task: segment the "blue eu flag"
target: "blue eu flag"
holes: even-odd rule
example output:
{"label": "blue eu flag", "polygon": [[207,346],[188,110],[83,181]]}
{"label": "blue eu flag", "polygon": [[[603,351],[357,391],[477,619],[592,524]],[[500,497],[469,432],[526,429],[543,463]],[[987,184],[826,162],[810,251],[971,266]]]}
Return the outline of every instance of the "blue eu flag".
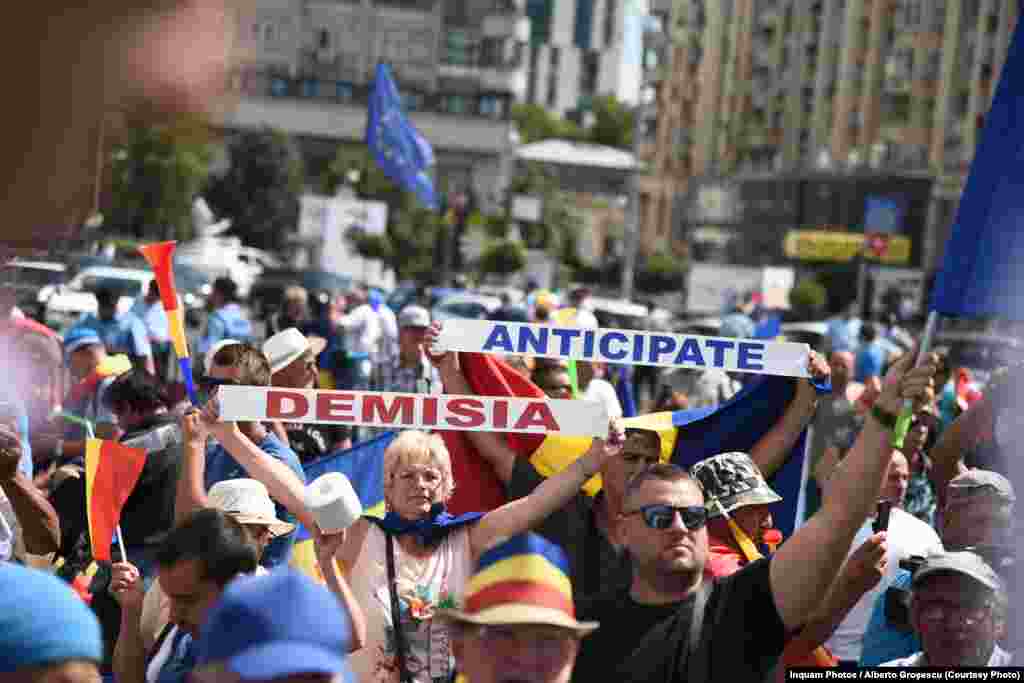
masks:
{"label": "blue eu flag", "polygon": [[403,110],[402,103],[388,65],[378,63],[373,90],[370,97],[367,131],[367,144],[381,170],[391,179],[404,189],[415,194],[423,204],[435,211],[440,205],[427,169],[433,164],[433,152],[429,143],[408,120]]}

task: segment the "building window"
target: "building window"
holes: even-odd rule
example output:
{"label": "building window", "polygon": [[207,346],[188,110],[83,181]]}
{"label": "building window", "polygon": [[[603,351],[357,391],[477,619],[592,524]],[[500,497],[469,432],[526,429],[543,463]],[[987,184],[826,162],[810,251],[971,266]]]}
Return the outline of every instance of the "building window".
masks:
{"label": "building window", "polygon": [[319,81],[310,79],[302,81],[302,97],[309,98],[315,98],[319,96]]}
{"label": "building window", "polygon": [[479,111],[482,116],[494,118],[501,118],[503,111],[502,101],[499,97],[492,95],[485,95],[480,97],[479,104]]}
{"label": "building window", "polygon": [[463,66],[472,66],[475,62],[476,43],[468,31],[457,29],[452,29],[447,32],[445,39],[445,63]]}
{"label": "building window", "polygon": [[574,44],[581,49],[589,49],[591,46],[591,39],[593,32],[594,0],[576,0]]}
{"label": "building window", "polygon": [[407,92],[402,94],[403,105],[406,111],[416,111],[422,109],[423,105],[423,97],[421,94],[413,92]]}
{"label": "building window", "polygon": [[326,28],[322,28],[318,30],[317,39],[317,45],[318,49],[325,50],[330,49],[331,45],[331,34]]}
{"label": "building window", "polygon": [[338,81],[336,84],[336,95],[339,100],[344,101],[351,101],[353,98],[353,87],[351,83],[343,81]]}
{"label": "building window", "polygon": [[263,40],[266,42],[273,42],[275,39],[275,32],[273,24],[269,23],[264,24],[263,31]]}
{"label": "building window", "polygon": [[263,25],[259,23],[254,23],[252,26],[251,36],[254,41],[258,42],[262,40],[263,30]]}
{"label": "building window", "polygon": [[581,72],[580,85],[581,92],[585,94],[595,94],[598,86],[599,60],[599,54],[594,51],[590,51],[584,54]]}
{"label": "building window", "polygon": [[619,0],[605,0],[604,39],[604,43],[603,47],[608,47],[614,44],[616,32],[616,6]]}
{"label": "building window", "polygon": [[444,111],[451,114],[462,115],[466,113],[467,109],[467,98],[462,95],[446,95],[443,99],[443,105]]}
{"label": "building window", "polygon": [[278,77],[273,77],[271,80],[270,87],[271,95],[277,97],[283,97],[288,95],[288,83],[284,78]]}

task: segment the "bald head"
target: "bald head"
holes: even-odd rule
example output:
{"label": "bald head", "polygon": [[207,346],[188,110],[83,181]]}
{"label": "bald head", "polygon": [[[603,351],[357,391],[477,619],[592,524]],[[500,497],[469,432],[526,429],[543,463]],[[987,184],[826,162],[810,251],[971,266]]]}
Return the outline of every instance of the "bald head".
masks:
{"label": "bald head", "polygon": [[893,503],[897,507],[903,507],[910,479],[910,470],[908,460],[902,452],[894,451],[888,467],[887,475],[884,481],[880,497]]}

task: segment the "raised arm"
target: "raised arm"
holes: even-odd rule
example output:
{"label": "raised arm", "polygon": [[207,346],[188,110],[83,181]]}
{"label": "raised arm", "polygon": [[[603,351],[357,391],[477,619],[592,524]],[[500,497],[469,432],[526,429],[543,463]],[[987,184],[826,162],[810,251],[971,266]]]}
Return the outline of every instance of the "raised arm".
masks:
{"label": "raised arm", "polygon": [[982,434],[991,433],[994,420],[994,406],[993,397],[987,393],[982,399],[954,420],[942,433],[937,442],[928,454],[932,464],[929,473],[929,478],[937,495],[937,505],[940,510],[944,507],[946,490],[950,481],[967,469],[963,462],[963,458],[981,439]]}
{"label": "raised arm", "polygon": [[533,528],[551,514],[566,505],[579,491],[584,484],[599,471],[607,460],[621,454],[624,437],[624,430],[621,420],[613,420],[607,440],[595,439],[586,454],[557,474],[547,479],[525,497],[509,502],[485,515],[470,533],[470,544],[475,557],[500,538],[513,536]]}
{"label": "raised arm", "polygon": [[191,411],[182,416],[180,422],[183,438],[183,454],[176,488],[175,507],[175,523],[179,524],[197,510],[208,507],[205,485],[205,448],[208,435],[197,411]]}
{"label": "raised arm", "polygon": [[[848,553],[855,534],[871,513],[876,502],[891,458],[890,430],[871,414],[852,449],[839,465],[829,484],[829,495],[824,499],[822,508],[782,546],[771,562],[770,580],[776,606],[786,627],[793,630],[808,621],[822,602]],[[933,354],[921,367],[911,370],[914,354],[906,354],[889,371],[876,406],[894,422],[902,409],[904,398],[918,400],[925,398],[931,391],[936,359]]]}
{"label": "raised arm", "polygon": [[313,528],[315,521],[305,504],[305,486],[301,479],[284,463],[264,452],[239,430],[236,422],[220,422],[217,400],[209,400],[200,414],[205,427],[246,471],[250,477],[264,483],[271,497],[279,502],[308,528]]}
{"label": "raised arm", "polygon": [[[488,462],[501,482],[506,485],[510,482],[516,461],[517,455],[498,434],[492,432],[468,431],[464,433],[476,449],[477,453]],[[425,344],[428,356],[437,367],[446,393],[469,395],[474,393],[462,373],[456,353],[448,352],[440,356],[433,354],[429,350],[440,332],[441,323],[435,323],[427,332]]]}
{"label": "raised arm", "polygon": [[[784,465],[796,441],[813,417],[818,405],[818,393],[809,379],[799,379],[794,397],[779,420],[751,449],[750,455],[765,477],[769,478]],[[808,369],[814,381],[823,382],[830,377],[830,366],[819,355],[812,351],[808,363]]]}
{"label": "raised arm", "polygon": [[21,441],[17,434],[5,425],[0,425],[0,486],[9,501],[21,527],[26,550],[32,554],[43,555],[56,551],[60,546],[60,525],[56,510],[31,480],[18,470],[18,464],[21,459],[22,449]]}
{"label": "raised arm", "polygon": [[348,582],[344,571],[339,572],[336,560],[346,544],[347,531],[343,531],[335,534],[324,534],[318,527],[314,527],[316,553],[319,566],[328,587],[336,596],[350,618],[352,631],[352,640],[349,652],[354,652],[362,648],[366,641],[366,622],[365,615]]}

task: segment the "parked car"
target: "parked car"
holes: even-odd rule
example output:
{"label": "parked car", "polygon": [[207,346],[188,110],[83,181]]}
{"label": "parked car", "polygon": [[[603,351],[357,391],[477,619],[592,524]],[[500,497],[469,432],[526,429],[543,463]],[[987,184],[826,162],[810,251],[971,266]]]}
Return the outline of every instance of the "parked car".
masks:
{"label": "parked car", "polygon": [[823,354],[828,348],[828,323],[823,321],[815,321],[813,322],[797,322],[783,323],[781,327],[783,340],[791,342],[806,343],[814,350]]}
{"label": "parked car", "polygon": [[312,296],[322,291],[342,292],[350,289],[353,283],[352,278],[328,271],[314,270],[289,269],[266,269],[253,284],[249,294],[250,308],[254,316],[264,317],[278,310],[282,302],[285,289],[294,285],[304,287]]}
{"label": "parked car", "polygon": [[41,320],[44,312],[39,302],[38,295],[43,288],[64,283],[67,278],[67,267],[64,263],[45,261],[31,261],[15,259],[3,265],[2,280],[14,290],[16,305],[26,316]]}
{"label": "parked car", "polygon": [[146,291],[153,276],[151,270],[103,266],[91,266],[82,270],[66,284],[45,286],[39,293],[38,302],[44,307],[43,322],[54,329],[64,329],[86,314],[97,312],[97,304],[94,293],[102,288],[110,288],[119,293],[117,308],[119,314],[127,311],[137,297]]}
{"label": "parked car", "polygon": [[467,319],[486,320],[501,307],[501,300],[496,297],[470,293],[464,293],[454,294],[443,299],[432,308],[431,316],[434,321],[441,321],[451,319]]}

